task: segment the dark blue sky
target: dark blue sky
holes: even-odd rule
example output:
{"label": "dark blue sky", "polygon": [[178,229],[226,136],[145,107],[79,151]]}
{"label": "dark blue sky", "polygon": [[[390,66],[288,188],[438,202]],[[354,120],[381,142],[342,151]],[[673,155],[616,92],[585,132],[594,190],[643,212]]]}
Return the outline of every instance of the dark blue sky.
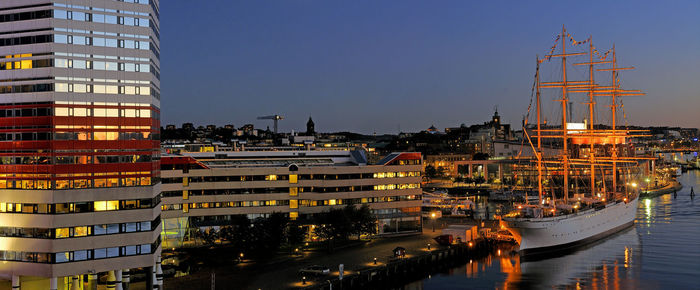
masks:
{"label": "dark blue sky", "polygon": [[302,130],[309,115],[313,116],[318,132],[347,131],[391,133],[423,130],[432,124],[440,128],[483,122],[489,119],[496,104],[505,121],[518,125],[527,108],[537,54],[544,55],[563,24],[579,41],[592,34],[597,47],[607,49],[615,42],[622,65],[634,65],[638,70],[624,73],[625,88],[645,90],[647,96],[625,99],[629,123],[700,127],[700,1],[567,1],[322,1],[300,0],[260,1],[208,0],[204,1],[164,0],[161,5],[162,124],[233,124],[237,127],[249,122],[263,128],[271,123],[255,120],[256,116],[278,113],[287,117],[280,124],[281,131]]}

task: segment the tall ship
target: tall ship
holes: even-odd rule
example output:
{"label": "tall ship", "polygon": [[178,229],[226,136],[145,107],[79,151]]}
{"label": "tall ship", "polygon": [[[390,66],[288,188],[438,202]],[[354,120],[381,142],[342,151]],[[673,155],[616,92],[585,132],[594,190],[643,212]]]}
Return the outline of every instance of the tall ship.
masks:
{"label": "tall ship", "polygon": [[[515,206],[514,210],[501,218],[501,226],[511,232],[519,244],[520,253],[525,255],[547,253],[552,251],[570,248],[599,240],[633,225],[639,197],[639,183],[643,182],[641,176],[650,172],[650,157],[636,156],[632,142],[633,138],[649,136],[642,130],[630,130],[626,123],[626,115],[621,97],[643,95],[642,91],[622,89],[619,73],[633,67],[620,67],[614,45],[604,53],[593,46],[592,37],[578,41],[562,27],[562,31],[555,39],[554,44],[543,58],[537,57],[537,66],[528,113],[524,121],[524,139],[522,152],[530,150],[530,157],[519,157],[519,162],[524,162],[531,173],[531,182],[538,198]],[[554,122],[550,122],[544,111],[554,116]],[[549,81],[541,81],[540,75],[548,76]],[[534,106],[534,117],[530,112]],[[621,126],[619,119],[625,120]]]}

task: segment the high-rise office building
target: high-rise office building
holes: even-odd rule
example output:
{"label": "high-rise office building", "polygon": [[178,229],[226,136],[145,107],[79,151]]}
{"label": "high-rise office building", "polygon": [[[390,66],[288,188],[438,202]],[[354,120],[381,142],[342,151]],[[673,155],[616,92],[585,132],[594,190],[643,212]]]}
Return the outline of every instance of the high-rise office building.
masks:
{"label": "high-rise office building", "polygon": [[65,288],[91,274],[114,271],[118,277],[120,270],[153,266],[160,253],[160,216],[159,113],[160,101],[159,62],[159,0],[1,0],[0,5],[0,279],[23,288],[50,289]]}

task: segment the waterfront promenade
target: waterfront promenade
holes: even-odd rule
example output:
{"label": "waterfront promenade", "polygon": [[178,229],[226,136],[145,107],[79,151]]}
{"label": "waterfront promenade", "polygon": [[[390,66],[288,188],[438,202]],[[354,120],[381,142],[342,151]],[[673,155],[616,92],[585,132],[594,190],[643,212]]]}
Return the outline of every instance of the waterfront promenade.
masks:
{"label": "waterfront promenade", "polygon": [[407,257],[426,253],[428,242],[433,250],[441,248],[432,239],[439,234],[440,230],[433,232],[429,227],[421,234],[408,236],[376,239],[365,244],[336,250],[332,254],[325,251],[307,251],[298,256],[292,255],[286,255],[266,261],[247,261],[240,264],[226,263],[234,258],[224,250],[218,249],[211,249],[211,257],[221,260],[220,266],[205,268],[186,276],[174,278],[165,278],[165,289],[211,289],[211,272],[215,273],[217,289],[228,289],[232,287],[239,289],[273,289],[296,288],[301,286],[301,276],[297,274],[300,269],[310,265],[323,265],[329,267],[331,271],[330,275],[318,278],[319,281],[314,281],[314,277],[308,277],[309,285],[338,276],[338,265],[342,263],[346,271],[356,271],[372,265],[375,256],[380,264],[388,262],[392,255],[392,250],[398,246],[406,248]]}

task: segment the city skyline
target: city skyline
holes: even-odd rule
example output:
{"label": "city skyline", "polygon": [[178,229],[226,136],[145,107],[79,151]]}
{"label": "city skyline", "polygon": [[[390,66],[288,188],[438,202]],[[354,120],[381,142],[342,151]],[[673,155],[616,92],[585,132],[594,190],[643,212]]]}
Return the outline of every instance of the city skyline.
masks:
{"label": "city skyline", "polygon": [[[642,89],[648,95],[625,99],[630,124],[700,127],[700,120],[676,116],[691,115],[700,102],[697,97],[699,86],[692,78],[699,74],[698,38],[689,37],[700,23],[690,12],[699,10],[698,4],[688,1],[660,7],[651,1],[608,4],[597,2],[588,7],[551,2],[534,5],[508,2],[509,10],[504,10],[496,4],[451,2],[440,5],[415,2],[389,3],[354,2],[350,4],[311,2],[214,2],[197,8],[207,16],[182,22],[190,8],[187,2],[175,1],[164,7],[164,21],[171,29],[163,31],[163,40],[171,49],[163,52],[164,66],[163,81],[172,85],[164,87],[163,124],[179,124],[185,121],[200,124],[254,124],[262,129],[269,124],[266,120],[256,120],[257,116],[279,114],[286,117],[280,124],[280,131],[300,130],[311,115],[322,132],[345,131],[388,133],[420,131],[434,124],[438,128],[478,123],[489,118],[497,105],[504,122],[518,126],[527,109],[536,55],[544,55],[563,24],[579,40],[595,34],[595,44],[605,50],[614,44],[624,56],[621,65],[634,64],[638,69],[622,76],[627,88]],[[621,15],[605,14],[606,10],[619,11],[623,6],[628,13]],[[604,17],[588,17],[594,11],[604,13]],[[177,35],[188,35],[188,42]],[[550,13],[540,13],[544,6]]]}

